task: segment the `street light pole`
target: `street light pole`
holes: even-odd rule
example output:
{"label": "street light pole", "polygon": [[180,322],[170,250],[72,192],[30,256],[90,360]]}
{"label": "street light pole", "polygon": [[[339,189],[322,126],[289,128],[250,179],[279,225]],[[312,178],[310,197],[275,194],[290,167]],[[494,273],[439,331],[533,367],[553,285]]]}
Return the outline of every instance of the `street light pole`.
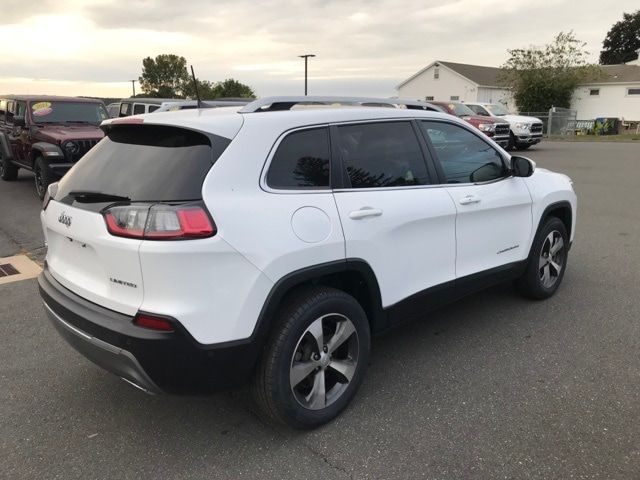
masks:
{"label": "street light pole", "polygon": [[315,56],[314,54],[304,54],[306,55],[301,55],[298,57],[303,58],[304,58],[305,64],[305,75],[304,79],[305,81],[304,94],[306,97],[307,93],[308,89],[307,90],[308,82],[308,58],[312,57],[316,57]]}
{"label": "street light pole", "polygon": [[134,79],[135,80],[131,80],[133,92],[133,96],[134,98],[136,94],[135,91],[135,84],[136,80]]}

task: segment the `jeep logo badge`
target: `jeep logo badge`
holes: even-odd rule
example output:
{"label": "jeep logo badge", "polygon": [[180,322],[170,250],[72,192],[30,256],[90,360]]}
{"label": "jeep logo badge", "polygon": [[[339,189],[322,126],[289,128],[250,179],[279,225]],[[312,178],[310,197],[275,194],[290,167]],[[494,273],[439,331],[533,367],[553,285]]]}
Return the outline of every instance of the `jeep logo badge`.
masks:
{"label": "jeep logo badge", "polygon": [[64,213],[66,212],[62,212],[58,218],[58,221],[68,227],[70,227],[72,220],[73,219],[69,216]]}

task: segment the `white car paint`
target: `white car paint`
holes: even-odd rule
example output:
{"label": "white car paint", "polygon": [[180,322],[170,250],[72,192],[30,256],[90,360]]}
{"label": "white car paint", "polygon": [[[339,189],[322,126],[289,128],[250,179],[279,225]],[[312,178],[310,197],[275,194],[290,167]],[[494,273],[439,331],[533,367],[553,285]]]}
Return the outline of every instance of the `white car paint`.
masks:
{"label": "white car paint", "polygon": [[491,106],[495,104],[484,103],[468,102],[465,105],[472,107],[482,107],[484,112],[490,116],[497,119],[502,119],[509,123],[513,134],[518,137],[528,137],[531,135],[530,126],[533,124],[542,124],[542,121],[538,117],[525,116],[513,114],[501,115],[496,115],[491,111]]}
{"label": "white car paint", "polygon": [[[104,121],[107,125],[121,120],[184,127],[233,139],[206,176],[202,189],[203,199],[217,226],[217,234],[210,238],[182,241],[144,241],[110,236],[100,214],[72,208],[53,200],[41,217],[49,247],[46,259],[56,279],[70,290],[95,303],[129,315],[141,311],[173,316],[199,343],[212,344],[249,338],[274,284],[292,272],[320,264],[354,258],[364,259],[372,268],[378,282],[384,308],[395,304],[422,290],[495,267],[526,258],[542,214],[549,204],[560,201],[570,201],[575,226],[576,197],[568,177],[539,169],[529,178],[508,178],[483,184],[437,185],[350,190],[274,190],[267,187],[263,178],[279,142],[288,133],[298,128],[385,119],[442,119],[473,131],[465,121],[441,113],[387,108],[361,108],[317,109],[241,114],[236,107],[168,112]],[[57,220],[63,212],[73,216],[73,233]],[[509,161],[509,155],[487,137],[483,140]],[[109,281],[110,277],[137,285],[133,289]],[[479,202],[460,202],[471,195]]]}

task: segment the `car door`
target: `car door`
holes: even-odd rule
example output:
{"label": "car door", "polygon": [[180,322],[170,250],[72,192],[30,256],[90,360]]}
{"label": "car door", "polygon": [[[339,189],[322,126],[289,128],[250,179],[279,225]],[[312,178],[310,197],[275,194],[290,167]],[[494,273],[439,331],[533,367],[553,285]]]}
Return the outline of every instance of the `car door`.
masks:
{"label": "car door", "polygon": [[335,125],[332,129],[335,156],[339,158],[344,186],[333,191],[345,237],[346,258],[364,259],[374,270],[380,289],[383,308],[393,306],[413,295],[424,292],[432,287],[455,281],[455,205],[445,189],[433,186],[426,162],[424,157],[428,152],[418,135],[417,126],[411,121],[388,121],[384,122]]}
{"label": "car door", "polygon": [[15,126],[14,121],[15,118],[26,119],[26,102],[22,101],[9,101],[7,109],[7,133],[11,146],[14,161],[23,165],[27,165],[28,158],[29,132],[28,127]]}
{"label": "car door", "polygon": [[527,246],[532,233],[532,199],[523,179],[511,176],[504,157],[498,150],[471,129],[461,125],[444,121],[420,121],[421,128],[432,149],[440,178],[457,209],[456,228],[456,278],[462,278],[524,260],[528,255]]}

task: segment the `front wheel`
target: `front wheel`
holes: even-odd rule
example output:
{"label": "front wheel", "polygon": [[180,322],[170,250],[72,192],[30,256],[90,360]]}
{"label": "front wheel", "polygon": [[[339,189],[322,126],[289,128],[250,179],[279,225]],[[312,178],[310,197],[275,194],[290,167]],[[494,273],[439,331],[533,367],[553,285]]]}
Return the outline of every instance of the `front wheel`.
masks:
{"label": "front wheel", "polygon": [[285,300],[288,306],[278,314],[277,324],[257,371],[254,386],[254,393],[258,405],[269,417],[293,427],[305,429],[317,427],[335,418],[351,401],[363,380],[368,362],[370,347],[370,335],[368,321],[360,304],[351,296],[339,290],[326,287],[308,287],[300,290]]}
{"label": "front wheel", "polygon": [[532,246],[526,270],[523,276],[515,282],[522,295],[535,299],[546,299],[554,294],[562,281],[566,269],[568,256],[569,240],[565,225],[561,220],[555,217],[549,217],[537,233]]}
{"label": "front wheel", "polygon": [[532,144],[518,144],[517,147],[518,150],[525,150],[532,146],[530,145]]}
{"label": "front wheel", "polygon": [[49,166],[42,157],[37,157],[34,164],[34,176],[36,192],[40,199],[44,199],[44,197],[49,186],[54,181],[53,174]]}

